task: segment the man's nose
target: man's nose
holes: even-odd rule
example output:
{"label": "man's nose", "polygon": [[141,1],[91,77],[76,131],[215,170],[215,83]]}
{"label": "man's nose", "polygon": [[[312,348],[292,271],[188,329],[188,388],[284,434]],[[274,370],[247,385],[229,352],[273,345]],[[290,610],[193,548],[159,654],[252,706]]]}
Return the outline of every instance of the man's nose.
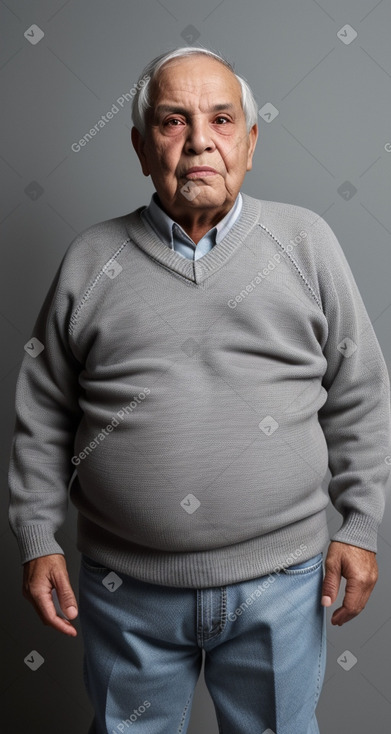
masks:
{"label": "man's nose", "polygon": [[215,148],[208,122],[206,121],[197,120],[189,124],[185,145],[186,152],[193,154],[199,154],[206,150],[212,150]]}

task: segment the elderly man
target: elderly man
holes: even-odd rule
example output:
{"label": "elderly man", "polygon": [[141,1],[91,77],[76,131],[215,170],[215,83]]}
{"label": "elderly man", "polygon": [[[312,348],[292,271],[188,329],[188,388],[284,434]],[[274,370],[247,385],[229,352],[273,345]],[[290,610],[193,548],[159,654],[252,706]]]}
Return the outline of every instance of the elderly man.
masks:
{"label": "elderly man", "polygon": [[[246,171],[250,170],[258,134],[256,102],[247,84],[222,57],[202,48],[181,48],[155,59],[142,71],[133,105],[132,141],[145,176],[151,176],[156,191],[148,206],[88,228],[69,245],[40,311],[21,367],[16,394],[16,422],[9,476],[11,494],[10,523],[19,543],[24,569],[23,593],[33,604],[44,623],[72,636],[78,607],[55,534],[66,516],[67,488],[79,512],[77,546],[82,555],[79,582],[79,610],[85,650],[84,679],[96,713],[90,732],[161,734],[185,733],[205,650],[205,680],[214,703],[220,731],[226,734],[314,734],[319,731],[315,713],[325,669],[325,610],[336,600],[342,576],[347,581],[342,605],[332,614],[332,624],[342,625],[363,610],[377,579],[376,535],[383,513],[390,447],[389,380],[381,350],[348,263],[333,232],[323,218],[300,206],[256,199],[240,192]],[[331,539],[323,571],[323,551],[329,540],[325,510],[330,498],[344,520]],[[329,466],[332,475],[327,492],[321,487]]]}

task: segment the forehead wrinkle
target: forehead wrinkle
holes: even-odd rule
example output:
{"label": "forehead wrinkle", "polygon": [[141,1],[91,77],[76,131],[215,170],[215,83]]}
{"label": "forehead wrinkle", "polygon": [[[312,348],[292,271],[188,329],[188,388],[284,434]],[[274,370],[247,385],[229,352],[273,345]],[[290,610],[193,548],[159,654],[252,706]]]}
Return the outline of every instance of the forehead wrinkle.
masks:
{"label": "forehead wrinkle", "polygon": [[195,80],[190,80],[188,84],[185,80],[177,80],[171,79],[168,84],[159,85],[159,92],[173,95],[177,94],[181,95],[185,94],[196,95],[201,97],[210,96],[220,96],[223,101],[227,101],[227,97],[240,96],[240,86],[238,83],[238,88],[232,86],[225,83],[221,83],[220,79],[217,84],[215,80],[203,80],[201,84]]}
{"label": "forehead wrinkle", "polygon": [[[175,60],[162,67],[154,81],[155,88],[158,93],[174,93],[196,94],[200,95],[221,93],[225,96],[234,94],[241,99],[241,87],[239,82],[234,73],[229,70],[219,62],[210,62],[203,59],[199,66],[203,67],[198,74],[207,74],[208,78],[201,81],[201,87],[199,83],[199,78],[195,77],[195,66],[194,62],[188,63]],[[154,98],[156,101],[157,96],[155,93]],[[216,91],[216,86],[221,88]],[[179,68],[179,79],[177,77]],[[205,71],[205,66],[209,67]],[[170,74],[171,70],[175,74]]]}
{"label": "forehead wrinkle", "polygon": [[198,93],[198,90],[190,93],[186,90],[179,90],[177,88],[172,90],[172,95],[170,89],[158,90],[162,93],[154,96],[154,100],[153,105],[155,114],[170,112],[178,112],[182,111],[194,114],[216,112],[226,110],[236,114],[242,109],[240,92],[235,98],[228,94],[226,88],[222,91],[217,92],[213,90]]}
{"label": "forehead wrinkle", "polygon": [[[171,102],[164,102],[158,104],[155,108],[156,114],[163,113],[184,113],[188,112],[188,108],[181,103]],[[236,108],[235,104],[231,102],[222,102],[214,104],[204,111],[209,112],[216,112],[225,110],[234,111]]]}

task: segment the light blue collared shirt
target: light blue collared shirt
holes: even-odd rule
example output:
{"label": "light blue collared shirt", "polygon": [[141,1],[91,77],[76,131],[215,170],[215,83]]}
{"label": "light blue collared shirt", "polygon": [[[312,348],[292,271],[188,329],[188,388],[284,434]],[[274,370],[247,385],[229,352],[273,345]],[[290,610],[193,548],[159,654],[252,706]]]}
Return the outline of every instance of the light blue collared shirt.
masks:
{"label": "light blue collared shirt", "polygon": [[242,198],[240,191],[232,208],[216,225],[205,234],[197,244],[191,239],[179,224],[169,217],[161,207],[157,192],[152,195],[149,206],[141,212],[141,216],[145,224],[150,226],[161,241],[184,257],[193,260],[197,260],[211,250],[214,245],[219,243],[226,235],[238,218],[241,212],[242,206]]}

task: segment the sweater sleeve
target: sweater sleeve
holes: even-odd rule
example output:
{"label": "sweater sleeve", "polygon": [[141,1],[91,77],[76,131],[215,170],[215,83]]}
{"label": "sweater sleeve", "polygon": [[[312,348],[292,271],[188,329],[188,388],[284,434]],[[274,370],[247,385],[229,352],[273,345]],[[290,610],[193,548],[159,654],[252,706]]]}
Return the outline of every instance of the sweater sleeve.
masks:
{"label": "sweater sleeve", "polygon": [[318,222],[317,253],[320,260],[318,279],[323,307],[328,325],[328,337],[323,352],[328,363],[322,383],[328,394],[326,401],[317,414],[327,442],[331,478],[328,489],[331,502],[343,517],[342,525],[331,539],[377,552],[377,532],[384,513],[386,486],[390,470],[390,383],[384,357],[353,275],[337,238],[325,220]]}
{"label": "sweater sleeve", "polygon": [[71,351],[67,337],[67,328],[72,299],[62,282],[64,256],[50,287],[35,323],[32,334],[26,345],[16,385],[15,400],[16,416],[8,477],[10,494],[9,523],[18,543],[22,563],[37,557],[54,553],[65,554],[55,538],[55,534],[65,519],[68,506],[68,486],[74,467],[71,461],[74,435],[82,413],[78,401],[78,376],[81,366]]}

